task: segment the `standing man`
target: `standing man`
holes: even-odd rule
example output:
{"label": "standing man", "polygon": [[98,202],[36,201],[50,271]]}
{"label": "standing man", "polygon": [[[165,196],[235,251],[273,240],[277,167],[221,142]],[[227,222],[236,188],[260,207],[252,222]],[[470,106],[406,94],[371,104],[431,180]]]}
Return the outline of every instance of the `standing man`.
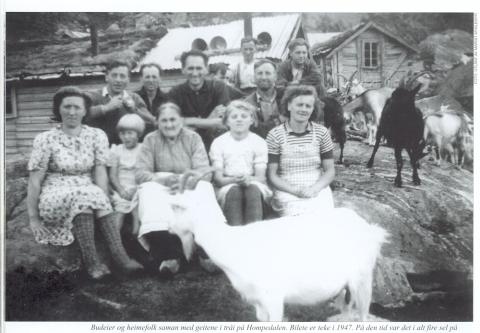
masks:
{"label": "standing man", "polygon": [[[167,101],[167,96],[160,88],[160,82],[161,68],[158,64],[152,63],[148,63],[142,65],[140,69],[142,88],[136,92],[143,100],[148,110],[156,120],[157,116],[157,111],[159,106]],[[150,123],[146,127],[145,134],[146,134],[156,129],[155,125]]]}
{"label": "standing man", "polygon": [[234,84],[236,88],[240,89],[243,93],[247,95],[255,91],[256,87],[254,77],[254,57],[256,50],[256,40],[251,37],[246,37],[241,39],[241,50],[243,59],[237,64],[233,70],[233,74]]}
{"label": "standing man", "polygon": [[309,46],[303,38],[296,38],[289,43],[289,59],[283,62],[279,65],[277,75],[278,75],[277,86],[285,87],[291,84],[296,84],[311,85],[316,88],[319,98],[325,97],[325,89],[323,83],[322,76],[315,62],[309,59]]}
{"label": "standing man", "polygon": [[102,129],[107,135],[110,144],[119,144],[120,140],[116,132],[116,126],[120,118],[127,113],[136,113],[144,119],[146,123],[155,124],[155,118],[149,113],[143,100],[135,93],[126,91],[130,78],[130,65],[122,61],[114,61],[107,65],[105,78],[107,85],[100,90],[92,92],[89,94],[92,99],[92,106],[87,120],[87,124]]}
{"label": "standing man", "polygon": [[184,124],[195,129],[201,136],[205,145],[208,149],[215,135],[215,131],[224,128],[221,117],[223,116],[225,106],[230,102],[227,87],[222,81],[205,79],[208,74],[208,56],[199,50],[191,50],[182,54],[181,58],[182,70],[187,79],[184,83],[178,85],[172,88],[169,93],[169,99],[180,106],[184,120]]}
{"label": "standing man", "polygon": [[265,139],[270,130],[285,120],[285,119],[280,112],[280,104],[284,89],[280,88],[276,88],[275,84],[277,79],[276,70],[277,72],[276,64],[269,60],[265,59],[261,59],[255,63],[254,70],[256,87],[256,91],[246,97],[245,101],[256,107],[256,113],[257,117],[256,122],[252,127],[252,131]]}

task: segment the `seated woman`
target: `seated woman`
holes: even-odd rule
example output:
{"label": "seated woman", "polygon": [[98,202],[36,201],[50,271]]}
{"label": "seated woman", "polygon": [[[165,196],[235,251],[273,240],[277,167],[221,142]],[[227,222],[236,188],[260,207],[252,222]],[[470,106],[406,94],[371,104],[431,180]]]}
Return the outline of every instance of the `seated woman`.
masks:
{"label": "seated woman", "polygon": [[101,130],[82,125],[82,121],[88,113],[91,105],[91,99],[77,87],[65,87],[58,90],[53,99],[53,119],[62,122],[58,127],[38,135],[34,140],[32,153],[28,166],[30,172],[27,201],[30,224],[37,243],[67,246],[76,239],[80,248],[83,262],[90,277],[94,279],[102,278],[110,273],[109,269],[99,260],[95,246],[94,233],[94,215],[96,216],[99,227],[104,236],[115,263],[126,272],[135,271],[143,267],[127,255],[121,241],[119,231],[116,225],[116,214],[112,213],[112,209],[108,196],[108,180],[106,168],[108,153],[108,141],[105,133]]}
{"label": "seated woman", "polygon": [[204,219],[220,219],[225,223],[225,218],[220,208],[217,204],[213,187],[209,182],[211,176],[201,176],[210,169],[208,157],[200,135],[193,131],[183,127],[183,120],[179,106],[170,102],[161,105],[158,110],[158,130],[150,133],[145,137],[137,162],[136,177],[137,183],[141,185],[138,191],[139,197],[139,209],[140,227],[138,235],[140,241],[153,257],[158,268],[161,273],[174,274],[180,269],[180,261],[184,256],[184,252],[187,257],[192,253],[193,240],[180,239],[175,235],[168,233],[168,222],[175,218],[171,206],[181,185],[182,175],[187,172],[197,174],[187,182],[187,192],[182,198],[189,201],[196,211],[192,215],[199,219],[199,224]]}
{"label": "seated woman", "polygon": [[333,155],[333,145],[328,130],[322,125],[312,122],[312,119],[317,119],[318,105],[318,99],[315,88],[301,85],[288,87],[282,99],[281,108],[288,120],[271,130],[267,136],[267,141],[269,156],[267,175],[274,191],[272,202],[272,208],[283,216],[304,214],[333,208],[333,199],[329,184],[333,181],[335,174]]}
{"label": "seated woman", "polygon": [[215,184],[219,187],[217,191],[217,198],[225,213],[229,225],[241,225],[256,221],[262,220],[264,203],[272,194],[266,183],[266,173],[268,154],[267,145],[264,139],[249,130],[255,121],[255,108],[250,104],[244,101],[232,101],[227,107],[222,121],[230,131],[214,139],[210,151],[211,164],[216,168],[214,175]]}

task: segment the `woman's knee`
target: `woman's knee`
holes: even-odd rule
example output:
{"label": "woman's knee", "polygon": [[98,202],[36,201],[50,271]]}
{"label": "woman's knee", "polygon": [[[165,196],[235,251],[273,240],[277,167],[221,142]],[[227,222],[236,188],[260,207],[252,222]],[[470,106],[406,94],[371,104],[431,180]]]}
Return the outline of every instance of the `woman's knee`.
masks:
{"label": "woman's knee", "polygon": [[241,200],[243,197],[243,190],[240,186],[236,185],[233,185],[228,191],[226,195],[226,200]]}
{"label": "woman's knee", "polygon": [[254,184],[250,184],[246,187],[245,188],[245,196],[248,198],[257,198],[257,199],[262,197],[262,194],[259,188]]}

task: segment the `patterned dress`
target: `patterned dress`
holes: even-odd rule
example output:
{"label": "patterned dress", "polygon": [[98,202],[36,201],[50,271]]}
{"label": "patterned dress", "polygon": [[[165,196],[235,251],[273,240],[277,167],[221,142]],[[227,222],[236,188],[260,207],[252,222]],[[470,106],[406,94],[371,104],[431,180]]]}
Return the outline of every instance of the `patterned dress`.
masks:
{"label": "patterned dress", "polygon": [[102,189],[94,184],[92,180],[92,172],[95,166],[106,164],[108,156],[108,141],[105,133],[100,130],[83,125],[79,136],[70,136],[64,133],[59,127],[40,134],[34,140],[33,149],[28,166],[28,171],[46,171],[46,175],[42,185],[38,206],[40,219],[46,228],[51,232],[47,237],[35,236],[37,242],[44,244],[67,246],[75,240],[71,232],[73,218],[80,213],[88,209],[95,210],[112,210],[109,199]]}

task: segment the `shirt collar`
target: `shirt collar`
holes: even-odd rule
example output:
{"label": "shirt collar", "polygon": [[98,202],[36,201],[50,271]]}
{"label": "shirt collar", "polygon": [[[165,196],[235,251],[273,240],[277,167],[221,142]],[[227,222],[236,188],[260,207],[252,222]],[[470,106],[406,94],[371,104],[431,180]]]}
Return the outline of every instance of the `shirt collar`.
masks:
{"label": "shirt collar", "polygon": [[274,93],[271,99],[269,100],[262,97],[260,95],[257,90],[256,93],[257,101],[272,103],[276,100],[277,93],[275,88],[274,90]]}
{"label": "shirt collar", "polygon": [[189,91],[193,93],[201,92],[203,93],[208,91],[208,87],[207,85],[209,81],[210,80],[205,79],[202,86],[199,90],[193,90],[190,86],[188,80],[185,83],[186,86]]}
{"label": "shirt collar", "polygon": [[293,60],[290,60],[290,63],[292,70],[301,70],[303,71],[305,69],[306,65],[306,60],[304,63],[300,68],[296,68],[293,63]]}
{"label": "shirt collar", "polygon": [[[102,96],[105,97],[111,97],[109,93],[108,88],[107,86],[104,86],[102,90]],[[122,98],[128,97],[128,92],[127,94],[126,90],[123,90],[122,94]]]}
{"label": "shirt collar", "polygon": [[[290,134],[299,134],[299,133],[297,133],[292,130],[289,124],[289,122],[288,120],[284,122],[285,130]],[[307,127],[304,133],[309,133],[312,129],[312,124],[310,121],[307,123]],[[302,133],[300,133],[300,134],[304,134]]]}

